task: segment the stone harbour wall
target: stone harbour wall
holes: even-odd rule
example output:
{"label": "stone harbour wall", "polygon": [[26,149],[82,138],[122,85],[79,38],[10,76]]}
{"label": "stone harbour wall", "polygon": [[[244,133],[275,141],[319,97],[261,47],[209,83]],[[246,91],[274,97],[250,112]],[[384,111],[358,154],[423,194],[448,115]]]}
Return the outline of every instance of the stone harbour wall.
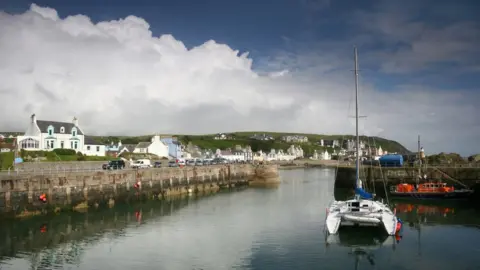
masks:
{"label": "stone harbour wall", "polygon": [[[188,193],[207,192],[211,190],[217,190],[223,187],[233,187],[247,184],[251,179],[255,178],[255,166],[248,164],[229,164],[229,165],[197,167],[171,168],[159,168],[132,170],[94,171],[82,171],[78,172],[68,171],[40,175],[30,174],[11,175],[0,179],[0,213],[7,216],[19,217],[52,211],[59,211],[64,208],[70,208],[78,209],[100,204],[111,204],[118,200],[160,198]],[[277,171],[276,165],[266,165],[273,167],[267,169]],[[42,201],[39,196],[46,194],[46,200]]]}
{"label": "stone harbour wall", "polygon": [[[418,169],[410,167],[391,168],[387,167],[382,168],[378,167],[361,167],[360,174],[361,179],[368,182],[383,183],[384,180],[387,185],[393,185],[404,182],[415,184],[418,177]],[[441,180],[451,184],[456,184],[456,181],[450,179],[452,178],[471,188],[477,186],[480,182],[480,168],[469,167],[463,168],[437,167],[428,167],[427,169],[423,169],[423,174],[426,174],[428,179],[432,179]],[[335,186],[341,188],[353,188],[355,184],[355,167],[338,167]]]}

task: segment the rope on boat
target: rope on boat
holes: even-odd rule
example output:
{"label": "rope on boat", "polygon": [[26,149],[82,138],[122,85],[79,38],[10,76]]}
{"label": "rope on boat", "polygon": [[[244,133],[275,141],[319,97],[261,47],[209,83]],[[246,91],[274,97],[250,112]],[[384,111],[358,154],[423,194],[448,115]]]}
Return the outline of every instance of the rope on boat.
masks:
{"label": "rope on boat", "polygon": [[[384,188],[385,196],[387,203],[387,205],[390,205],[388,194],[387,187],[385,186],[387,186],[383,172],[381,164],[379,163],[380,172],[380,176],[382,179],[383,184]],[[375,138],[373,137],[374,144],[375,146]]]}
{"label": "rope on boat", "polygon": [[469,187],[461,182],[461,181],[455,179],[447,174],[441,170],[435,167],[431,167],[435,170],[439,172],[443,175],[447,177],[449,179],[455,182],[456,182],[466,188],[469,189]]}

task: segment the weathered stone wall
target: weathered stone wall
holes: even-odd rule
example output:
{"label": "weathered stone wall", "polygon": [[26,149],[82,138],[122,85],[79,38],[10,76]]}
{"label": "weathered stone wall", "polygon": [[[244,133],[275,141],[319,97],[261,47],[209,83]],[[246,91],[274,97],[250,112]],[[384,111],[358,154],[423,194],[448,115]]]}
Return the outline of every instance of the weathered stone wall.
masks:
{"label": "weathered stone wall", "polygon": [[[43,211],[50,207],[59,208],[86,204],[90,205],[95,204],[107,203],[112,200],[123,200],[133,196],[139,198],[162,197],[187,193],[189,189],[198,192],[206,191],[225,186],[229,187],[248,183],[248,179],[254,176],[255,170],[253,166],[248,164],[197,167],[145,169],[141,170],[95,171],[67,171],[41,175],[27,174],[12,175],[0,179],[0,212],[17,215],[30,211]],[[43,202],[38,199],[41,194],[46,194],[47,202]],[[138,189],[133,185],[140,183]]]}

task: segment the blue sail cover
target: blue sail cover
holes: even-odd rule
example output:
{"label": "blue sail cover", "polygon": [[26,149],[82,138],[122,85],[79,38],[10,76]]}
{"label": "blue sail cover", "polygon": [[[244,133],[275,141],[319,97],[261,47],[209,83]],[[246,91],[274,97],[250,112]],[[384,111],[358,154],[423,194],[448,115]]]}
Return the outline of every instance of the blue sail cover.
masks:
{"label": "blue sail cover", "polygon": [[360,195],[361,198],[366,199],[373,199],[373,195],[372,194],[367,192],[361,188],[355,188],[355,193],[359,195]]}

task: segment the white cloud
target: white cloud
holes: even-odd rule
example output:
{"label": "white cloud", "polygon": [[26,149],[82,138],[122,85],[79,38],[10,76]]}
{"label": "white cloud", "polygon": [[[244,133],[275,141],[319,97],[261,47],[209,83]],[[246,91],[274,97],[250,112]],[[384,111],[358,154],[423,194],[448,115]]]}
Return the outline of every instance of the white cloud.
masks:
{"label": "white cloud", "polygon": [[[146,21],[135,16],[129,16],[123,19],[93,23],[85,14],[60,18],[55,10],[32,5],[29,11],[18,15],[0,13],[0,116],[0,130],[25,130],[30,114],[36,113],[38,118],[65,121],[77,116],[83,129],[89,134],[143,134],[156,132],[173,133],[212,133],[221,131],[252,130],[327,133],[354,133],[353,129],[347,117],[354,111],[346,112],[353,93],[353,75],[347,72],[330,72],[341,67],[350,70],[353,64],[339,61],[348,57],[351,51],[345,49],[345,56],[333,56],[326,51],[313,55],[291,55],[281,58],[281,65],[272,62],[268,65],[284,71],[264,75],[252,69],[252,60],[248,55],[211,40],[189,50],[171,35],[153,36]],[[475,96],[465,92],[446,92],[415,85],[399,87],[393,92],[378,92],[366,81],[362,81],[361,113],[369,116],[362,128],[365,133],[396,139],[414,149],[417,133],[423,136],[426,148],[435,151],[459,151],[468,154],[480,151],[477,145],[463,147],[467,140],[473,140],[480,132],[479,122],[476,118]],[[464,130],[467,134],[452,137],[459,130]],[[308,69],[297,68],[303,63],[308,63]],[[293,71],[288,66],[293,62]]]}

